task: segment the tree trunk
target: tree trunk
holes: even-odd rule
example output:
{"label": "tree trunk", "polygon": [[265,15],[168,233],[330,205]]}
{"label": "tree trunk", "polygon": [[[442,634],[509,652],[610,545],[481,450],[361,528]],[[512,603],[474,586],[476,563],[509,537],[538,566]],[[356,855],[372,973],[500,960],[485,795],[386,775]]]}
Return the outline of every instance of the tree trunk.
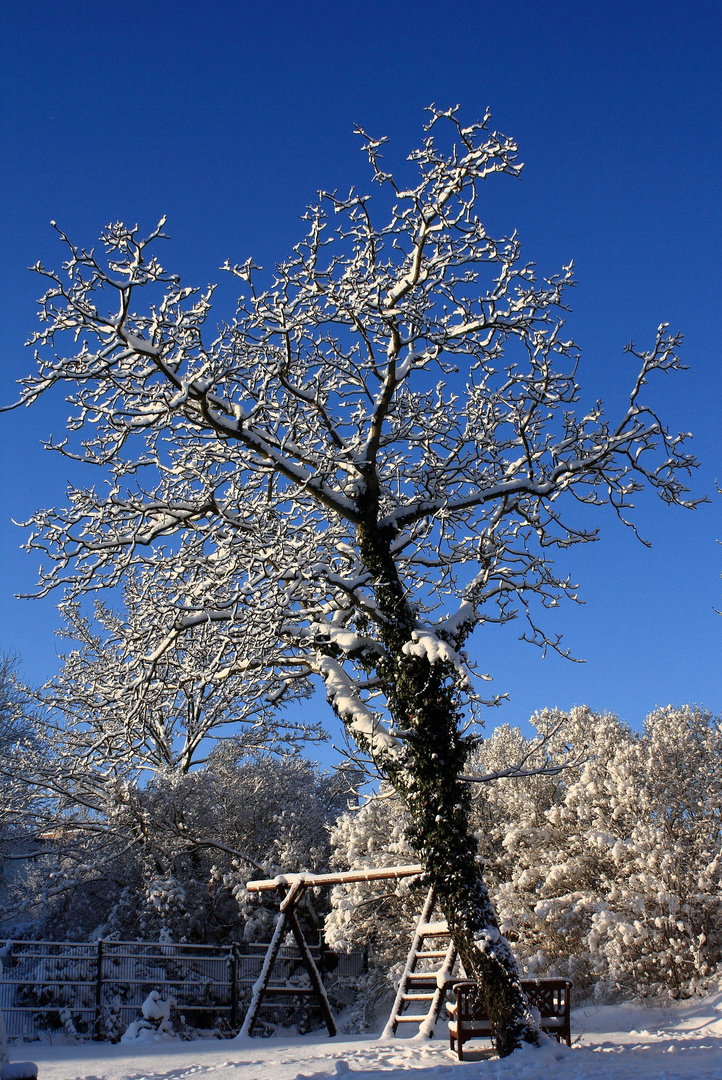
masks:
{"label": "tree trunk", "polygon": [[431,662],[427,656],[408,656],[402,651],[416,627],[415,614],[405,595],[390,549],[390,539],[373,530],[360,530],[360,545],[366,564],[374,575],[376,602],[386,618],[379,631],[385,648],[385,658],[375,665],[383,686],[389,710],[398,729],[403,732],[404,753],[402,758],[389,758],[382,763],[391,783],[406,805],[412,820],[409,838],[427,872],[429,885],[435,885],[438,899],[468,977],[479,980],[481,1001],[490,1018],[494,1045],[500,1056],[507,1056],[524,1041],[537,1044],[540,1036],[522,993],[516,961],[506,940],[500,935],[497,917],[477,860],[477,843],[469,828],[470,787],[457,778],[463,773],[469,744],[460,734],[460,712],[458,704],[458,673],[450,662]]}
{"label": "tree trunk", "polygon": [[435,885],[439,902],[458,949],[466,974],[479,982],[481,1000],[491,1020],[493,1042],[500,1056],[509,1054],[524,1041],[538,1043],[538,1031],[530,1015],[521,987],[515,957],[499,930],[497,917],[477,859],[477,843],[469,828],[469,786],[459,781],[467,753],[459,734],[453,702],[453,687],[443,687],[439,663],[432,665],[425,659],[406,660],[415,670],[415,678],[406,677],[405,682],[423,680],[425,686],[414,703],[408,698],[412,722],[406,757],[401,767],[388,766],[389,777],[413,817],[409,838],[426,869],[430,885]]}

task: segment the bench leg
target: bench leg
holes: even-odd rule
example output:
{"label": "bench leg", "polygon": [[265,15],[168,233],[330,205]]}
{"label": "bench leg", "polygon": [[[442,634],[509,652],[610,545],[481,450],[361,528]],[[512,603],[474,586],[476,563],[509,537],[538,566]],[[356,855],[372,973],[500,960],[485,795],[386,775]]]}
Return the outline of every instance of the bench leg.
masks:
{"label": "bench leg", "polygon": [[462,1049],[462,1040],[457,1034],[456,1039],[450,1031],[449,1040],[450,1048],[451,1052],[456,1052],[459,1060],[463,1060]]}

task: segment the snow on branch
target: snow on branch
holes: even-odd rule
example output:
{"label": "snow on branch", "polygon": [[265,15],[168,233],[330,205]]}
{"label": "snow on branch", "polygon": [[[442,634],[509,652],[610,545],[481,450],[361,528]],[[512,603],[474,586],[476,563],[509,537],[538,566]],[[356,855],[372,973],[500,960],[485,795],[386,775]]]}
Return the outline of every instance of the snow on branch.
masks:
{"label": "snow on branch", "polygon": [[451,665],[455,670],[460,685],[468,688],[471,684],[467,665],[463,657],[446,642],[428,630],[420,631],[416,630],[412,632],[411,640],[402,647],[403,654],[407,656],[423,657],[427,659],[430,664],[445,663]]}
{"label": "snow on branch", "polygon": [[338,661],[329,656],[317,655],[315,665],[325,684],[327,698],[337,714],[345,721],[352,732],[367,746],[374,757],[398,756],[401,750],[401,743],[385,727],[382,722],[364,702],[349,676]]}

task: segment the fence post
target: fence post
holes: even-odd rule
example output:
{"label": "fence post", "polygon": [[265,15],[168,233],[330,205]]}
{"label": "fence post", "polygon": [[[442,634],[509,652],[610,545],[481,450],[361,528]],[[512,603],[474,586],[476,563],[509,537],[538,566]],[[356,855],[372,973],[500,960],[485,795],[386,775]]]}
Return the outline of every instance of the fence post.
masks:
{"label": "fence post", "polygon": [[103,971],[103,939],[98,939],[96,983],[95,1000],[95,1022],[94,1026],[95,1030],[94,1040],[101,1040],[103,1036],[101,1031],[102,1019],[102,993]]}
{"label": "fence post", "polygon": [[236,1026],[237,1022],[238,971],[238,945],[234,941],[231,946],[230,973],[230,1024],[232,1028]]}

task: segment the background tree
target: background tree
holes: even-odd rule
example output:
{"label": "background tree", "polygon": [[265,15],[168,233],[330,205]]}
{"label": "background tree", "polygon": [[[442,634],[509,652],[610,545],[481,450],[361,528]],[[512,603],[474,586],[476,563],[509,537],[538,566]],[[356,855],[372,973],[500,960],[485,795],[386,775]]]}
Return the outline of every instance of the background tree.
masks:
{"label": "background tree", "polygon": [[31,848],[37,831],[38,802],[30,788],[19,781],[14,764],[23,747],[35,745],[32,721],[32,705],[29,691],[18,677],[19,659],[13,655],[0,653],[0,894],[2,909],[6,910],[7,881],[14,876],[13,864],[22,861],[25,852]]}
{"label": "background tree", "polygon": [[[82,615],[76,603],[66,605],[64,637],[75,645],[64,657],[60,673],[38,692],[24,691],[25,714],[18,720],[18,691],[14,690],[12,723],[4,725],[14,751],[0,762],[0,780],[13,791],[9,806],[16,834],[26,839],[17,857],[41,860],[32,884],[16,891],[20,910],[43,923],[43,932],[87,936],[123,897],[125,933],[139,933],[148,902],[148,881],[182,881],[174,893],[187,906],[187,933],[215,933],[196,912],[206,911],[213,852],[227,869],[235,856],[247,870],[260,871],[272,857],[273,841],[245,827],[259,858],[233,844],[239,830],[238,813],[218,816],[213,810],[227,803],[219,778],[222,774],[234,791],[241,763],[250,788],[258,788],[249,761],[281,756],[280,773],[295,791],[291,775],[300,772],[293,756],[299,745],[326,737],[318,724],[282,721],[277,705],[287,689],[268,670],[246,671],[241,645],[249,630],[239,628],[230,658],[223,637],[206,624],[196,626],[170,647],[159,647],[172,632],[175,612],[161,581],[142,568],[123,583],[124,615],[96,602],[94,622]],[[232,746],[233,768],[220,769],[214,747],[221,738]],[[308,799],[317,787],[316,772],[308,766]],[[261,770],[273,788],[274,765]],[[304,692],[303,684],[296,680],[291,692]],[[309,838],[314,815],[309,806]],[[275,779],[280,799],[283,783]],[[204,815],[204,798],[212,804]]]}
{"label": "background tree", "polygon": [[61,635],[75,646],[64,655],[60,672],[36,696],[45,740],[52,735],[56,744],[51,766],[60,778],[63,767],[82,786],[82,771],[96,763],[98,775],[112,774],[135,781],[142,773],[170,769],[186,772],[202,761],[215,740],[241,733],[245,750],[287,751],[327,737],[320,723],[286,719],[279,707],[282,700],[309,693],[308,686],[298,678],[290,686],[276,678],[273,668],[258,664],[264,646],[249,624],[235,626],[230,641],[225,628],[202,620],[179,636],[174,625],[177,615],[173,596],[156,567],[144,567],[123,582],[123,611],[119,613],[96,601],[93,621],[83,615],[77,602],[64,605],[65,625]]}
{"label": "background tree", "polygon": [[19,660],[15,655],[0,654],[0,753],[7,755],[13,745],[20,741],[28,732],[28,725],[26,713],[26,705],[27,691],[18,678]]}
{"label": "background tree", "polygon": [[264,938],[272,924],[273,912],[249,897],[243,885],[249,874],[265,876],[304,869],[321,872],[328,866],[329,840],[327,828],[348,804],[348,777],[342,773],[326,774],[300,755],[248,752],[241,738],[228,738],[213,748],[205,765],[191,772],[160,768],[145,785],[137,785],[119,778],[104,786],[91,809],[79,796],[53,799],[45,790],[46,831],[43,857],[36,859],[10,896],[10,906],[39,933],[55,939],[87,940],[102,936],[129,940],[170,935],[171,939],[213,943]]}
{"label": "background tree", "polygon": [[[411,877],[395,880],[369,883],[359,882],[335,886],[331,893],[331,910],[324,922],[325,939],[330,947],[339,951],[366,950],[371,968],[392,978],[398,974],[407,957],[412,932],[425,896]],[[340,816],[331,830],[332,864],[339,869],[363,870],[386,866],[410,864],[415,857],[407,836],[410,818],[401,800],[386,781],[375,794]]]}
{"label": "background tree", "polygon": [[[493,173],[519,174],[515,143],[480,124],[462,125],[455,110],[432,110],[427,136],[398,181],[381,167],[381,141],[363,136],[380,196],[322,194],[306,215],[308,233],[264,290],[252,261],[230,268],[246,290],[234,317],[214,331],[205,329],[213,295],[182,286],[154,255],[164,222],[148,236],[114,223],[102,235],[108,263],[69,242],[64,275],[35,267],[49,282],[42,304],[43,329],[34,336],[40,372],[24,381],[24,404],[58,384],[68,384],[74,409],[69,436],[57,448],[107,470],[107,489],[70,490],[70,508],[37,513],[29,546],[48,556],[40,592],[63,584],[73,596],[117,582],[132,566],[186,566],[178,599],[177,636],[200,622],[252,626],[263,646],[257,662],[287,680],[319,675],[337,715],[401,796],[411,815],[410,840],[434,882],[468,972],[479,977],[500,1054],[538,1036],[525,1005],[511,951],[499,932],[469,829],[464,710],[476,699],[463,644],[476,626],[525,615],[532,641],[558,647],[537,624],[533,605],[555,605],[575,590],[554,567],[550,553],[595,538],[572,511],[608,501],[624,521],[636,491],[648,484],[668,503],[690,505],[680,478],[694,463],[642,397],[651,375],[678,369],[677,339],[662,326],[650,351],[630,350],[639,365],[626,412],[612,425],[598,404],[578,410],[577,347],[563,334],[561,313],[573,270],[538,280],[515,235],[491,237],[477,215],[479,184]],[[77,344],[70,358],[55,351],[65,331]],[[210,559],[220,570],[208,582],[203,575]]]}
{"label": "background tree", "polygon": [[[502,772],[507,760],[525,761],[517,775],[475,784],[470,820],[477,832],[486,875],[502,928],[529,977],[549,975],[572,978],[577,994],[601,1001],[620,996],[677,998],[710,991],[722,969],[722,856],[722,724],[699,706],[668,707],[650,713],[640,735],[614,716],[579,708],[566,715],[550,710],[531,718],[539,734],[526,739],[518,729],[501,726],[472,752],[467,769],[477,779]],[[410,929],[420,909],[420,896],[405,883],[402,887],[363,883],[335,888],[326,922],[326,938],[338,949],[354,949],[370,942],[372,964],[392,975],[406,959]],[[360,809],[343,814],[332,830],[333,857],[339,864],[362,868],[392,864],[410,857],[403,834],[409,818],[398,796],[384,790]],[[584,752],[579,768],[553,770],[567,761],[570,745]]]}

